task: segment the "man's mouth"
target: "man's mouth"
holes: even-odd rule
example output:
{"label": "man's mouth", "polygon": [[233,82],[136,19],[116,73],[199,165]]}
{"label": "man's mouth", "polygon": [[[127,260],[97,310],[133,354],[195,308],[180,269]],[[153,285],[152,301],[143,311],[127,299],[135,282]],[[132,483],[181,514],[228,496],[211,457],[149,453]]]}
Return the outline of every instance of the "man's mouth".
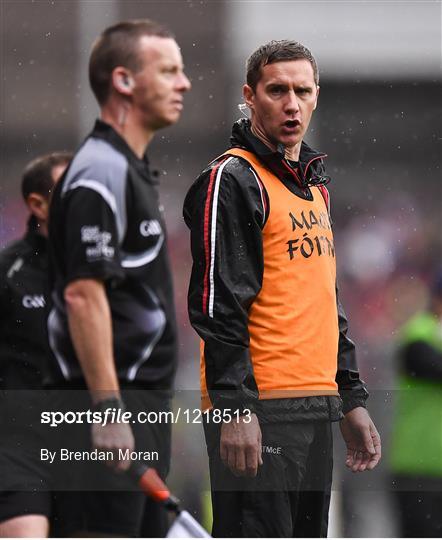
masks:
{"label": "man's mouth", "polygon": [[288,121],[284,122],[284,126],[290,129],[293,129],[301,125],[299,120],[286,120]]}

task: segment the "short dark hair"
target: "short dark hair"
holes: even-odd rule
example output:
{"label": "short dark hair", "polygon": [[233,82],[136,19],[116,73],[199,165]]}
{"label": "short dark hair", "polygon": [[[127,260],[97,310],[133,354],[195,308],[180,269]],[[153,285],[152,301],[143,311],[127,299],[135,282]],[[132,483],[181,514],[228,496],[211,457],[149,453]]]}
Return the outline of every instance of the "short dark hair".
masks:
{"label": "short dark hair", "polygon": [[248,85],[255,91],[258,83],[261,77],[261,68],[266,65],[282,61],[286,61],[304,59],[308,60],[311,64],[313,69],[315,84],[319,85],[319,73],[316,61],[309,49],[300,43],[295,41],[287,40],[273,40],[258,48],[248,59],[246,65],[246,80]]}
{"label": "short dark hair", "polygon": [[104,105],[110,93],[112,71],[119,66],[123,66],[134,72],[139,71],[143,66],[137,51],[139,39],[144,36],[155,36],[174,39],[173,34],[164,26],[154,21],[147,19],[141,19],[121,22],[104,30],[94,43],[89,62],[89,79],[92,90],[99,104]]}
{"label": "short dark hair", "polygon": [[73,156],[71,152],[62,151],[60,152],[55,152],[38,157],[30,162],[25,168],[22,177],[22,181],[21,188],[23,197],[25,201],[31,193],[37,193],[47,198],[49,198],[54,186],[54,180],[52,177],[52,172],[53,168],[60,165],[69,164]]}

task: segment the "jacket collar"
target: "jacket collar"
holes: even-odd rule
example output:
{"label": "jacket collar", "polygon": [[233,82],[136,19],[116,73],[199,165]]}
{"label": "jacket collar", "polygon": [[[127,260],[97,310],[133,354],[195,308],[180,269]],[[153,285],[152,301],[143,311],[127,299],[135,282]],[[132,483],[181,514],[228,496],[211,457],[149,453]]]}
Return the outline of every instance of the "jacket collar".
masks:
{"label": "jacket collar", "polygon": [[99,138],[108,142],[109,143],[124,155],[142,177],[152,184],[159,183],[155,180],[157,175],[151,173],[149,165],[149,160],[146,152],[144,155],[142,159],[141,159],[136,155],[123,137],[115,131],[113,127],[100,119],[97,119],[90,136],[95,138]]}
{"label": "jacket collar", "polygon": [[230,141],[232,147],[239,147],[254,153],[278,178],[285,179],[294,180],[299,186],[304,188],[310,185],[316,185],[328,183],[329,177],[325,175],[325,171],[322,159],[327,155],[311,148],[303,141],[301,145],[299,164],[295,165],[285,158],[285,154],[283,145],[279,145],[276,152],[272,150],[253,134],[251,130],[250,120],[246,119],[239,119],[233,126]]}

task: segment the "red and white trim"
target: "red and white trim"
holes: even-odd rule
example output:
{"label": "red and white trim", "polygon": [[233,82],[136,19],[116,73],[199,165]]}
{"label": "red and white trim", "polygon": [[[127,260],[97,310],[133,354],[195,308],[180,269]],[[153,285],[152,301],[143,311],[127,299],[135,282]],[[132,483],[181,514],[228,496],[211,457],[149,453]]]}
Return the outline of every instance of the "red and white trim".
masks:
{"label": "red and white trim", "polygon": [[222,174],[224,168],[234,157],[230,157],[223,162],[219,168],[216,176],[214,194],[212,204],[211,236],[210,270],[209,275],[209,300],[208,313],[210,318],[213,318],[214,292],[214,270],[215,258],[216,236],[217,209],[219,188]]}
{"label": "red and white trim", "polygon": [[[203,287],[203,295],[202,299],[203,305],[203,313],[213,318],[214,303],[215,293],[214,278],[215,258],[216,254],[217,212],[219,192],[222,175],[224,168],[235,156],[229,156],[212,168],[210,175],[205,204],[204,217],[204,241],[205,269]],[[259,188],[263,210],[263,225],[265,221],[267,212],[267,205],[264,190],[264,186],[252,168],[250,168]]]}
{"label": "red and white trim", "polygon": [[223,170],[225,166],[233,157],[229,157],[216,165],[212,170],[210,176],[205,205],[204,218],[204,241],[205,263],[205,270],[203,288],[203,313],[208,315],[213,319],[214,291],[214,269],[215,259],[216,237],[217,207],[220,182]]}
{"label": "red and white trim", "polygon": [[318,187],[324,199],[329,216],[330,214],[330,195],[328,190],[326,186],[324,185],[319,185]]}

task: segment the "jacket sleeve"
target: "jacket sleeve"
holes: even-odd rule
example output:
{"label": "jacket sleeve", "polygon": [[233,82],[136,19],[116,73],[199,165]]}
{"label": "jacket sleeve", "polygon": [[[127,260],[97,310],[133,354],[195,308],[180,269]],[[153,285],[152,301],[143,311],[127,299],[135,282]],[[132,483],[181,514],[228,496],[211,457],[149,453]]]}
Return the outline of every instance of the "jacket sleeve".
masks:
{"label": "jacket sleeve", "polygon": [[248,311],[262,284],[263,271],[262,228],[265,217],[263,201],[258,181],[250,170],[240,158],[228,157],[217,161],[199,177],[188,193],[184,206],[184,216],[191,233],[191,245],[193,264],[188,300],[190,322],[203,341],[206,379],[209,396],[214,407],[222,409],[253,409],[258,393],[249,352]]}
{"label": "jacket sleeve", "polygon": [[368,394],[364,381],[360,379],[356,357],[355,345],[348,335],[348,321],[343,308],[339,300],[338,292],[338,288],[336,285],[336,292],[339,330],[338,357],[338,366],[336,380],[341,397],[343,401],[343,409],[344,415],[359,406],[365,407]]}

